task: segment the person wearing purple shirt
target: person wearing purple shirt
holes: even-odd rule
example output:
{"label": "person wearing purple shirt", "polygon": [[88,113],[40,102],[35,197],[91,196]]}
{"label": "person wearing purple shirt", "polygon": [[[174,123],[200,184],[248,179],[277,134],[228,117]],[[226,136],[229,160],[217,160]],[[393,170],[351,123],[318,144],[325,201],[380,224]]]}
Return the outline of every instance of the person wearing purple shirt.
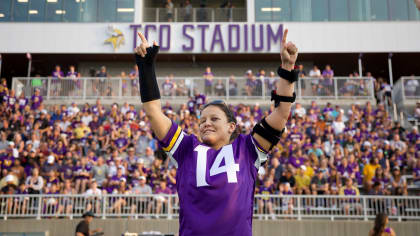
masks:
{"label": "person wearing purple shirt", "polygon": [[15,104],[17,101],[15,94],[15,91],[12,89],[11,91],[10,89],[10,93],[7,97],[7,104],[10,109],[14,109]]}
{"label": "person wearing purple shirt", "polygon": [[55,69],[52,73],[51,88],[52,94],[56,96],[57,96],[60,94],[61,88],[61,82],[60,82],[64,76],[64,74],[62,70],[61,72],[61,68],[58,64],[57,66],[56,64]]}
{"label": "person wearing purple shirt", "polygon": [[35,89],[35,92],[33,96],[32,94],[31,101],[31,110],[37,110],[39,108],[43,101],[43,98],[41,94],[40,96],[40,91],[39,89]]}
{"label": "person wearing purple shirt", "polygon": [[[189,135],[182,131],[181,127],[164,115],[161,108],[160,92],[155,90],[153,95],[142,97],[143,107],[150,119],[151,127],[157,138],[163,150],[167,153],[177,170],[176,178],[180,210],[179,216],[180,226],[179,236],[201,235],[200,236],[215,235],[248,236],[252,235],[252,223],[255,187],[258,170],[267,159],[267,154],[277,142],[262,134],[239,134],[236,129],[237,122],[232,112],[226,104],[219,101],[215,101],[202,107],[198,125],[198,137],[193,134]],[[154,71],[154,59],[157,53],[157,45],[150,49],[148,42],[140,32],[142,43],[136,50],[136,61],[139,66],[140,74],[147,76],[140,81],[140,90],[147,89],[149,85],[145,81],[155,86],[157,82],[154,73],[148,73],[149,69]],[[290,112],[291,104],[283,101],[265,118],[266,126],[270,126],[279,135],[283,132]],[[283,36],[281,53],[282,63],[282,70],[292,71],[297,58],[297,49],[293,43],[286,43],[287,29]],[[286,77],[278,80],[277,96],[293,96],[294,84],[289,82]],[[142,53],[146,48],[151,52],[146,55]]]}
{"label": "person wearing purple shirt", "polygon": [[27,106],[29,102],[28,98],[26,98],[24,92],[22,91],[19,97],[17,103],[18,101],[19,106],[19,110],[22,111],[23,111],[23,109]]}
{"label": "person wearing purple shirt", "polygon": [[213,90],[213,79],[214,75],[211,70],[211,67],[206,67],[206,71],[203,73],[203,77],[205,80],[205,94],[207,95],[211,95]]}
{"label": "person wearing purple shirt", "polygon": [[161,214],[162,204],[167,202],[168,200],[168,198],[161,195],[165,195],[172,194],[172,193],[171,189],[167,187],[167,183],[166,181],[162,179],[163,180],[159,180],[159,185],[160,186],[156,187],[155,194],[158,196],[155,196],[156,202],[156,209],[155,214]]}
{"label": "person wearing purple shirt", "polygon": [[206,103],[206,96],[204,94],[196,93],[195,96],[195,100],[196,108],[199,108]]}

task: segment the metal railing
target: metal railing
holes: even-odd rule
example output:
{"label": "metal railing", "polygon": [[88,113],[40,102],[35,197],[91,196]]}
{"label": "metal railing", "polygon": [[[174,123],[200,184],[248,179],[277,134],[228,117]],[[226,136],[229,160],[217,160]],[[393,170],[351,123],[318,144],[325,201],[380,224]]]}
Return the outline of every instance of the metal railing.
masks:
{"label": "metal railing", "polygon": [[[89,210],[93,211],[96,216],[104,219],[116,217],[143,218],[164,218],[171,219],[179,217],[179,201],[177,195],[134,195],[128,194],[93,196],[89,195],[55,195],[46,194],[42,195],[0,195],[0,217],[4,219],[13,218],[45,218],[66,217],[70,218],[81,217],[83,213]],[[377,213],[386,212],[392,220],[420,220],[420,197],[410,196],[368,196],[364,195],[358,196],[314,195],[256,195],[254,199],[253,213],[255,219],[277,219],[284,218],[297,219],[320,218],[332,220],[341,218],[365,220],[374,219]]]}
{"label": "metal railing", "polygon": [[[18,96],[23,91],[26,96],[31,96],[37,87],[40,91],[45,100],[56,99],[94,99],[98,98],[105,99],[122,99],[135,98],[139,96],[138,79],[122,78],[80,78],[76,79],[66,78],[61,79],[53,78],[42,78],[36,77],[32,78],[20,77],[15,77],[12,86]],[[185,99],[189,96],[193,96],[195,92],[200,92],[211,98],[230,100],[241,99],[268,99],[277,79],[275,78],[256,78],[252,79],[240,78],[233,79],[225,77],[214,77],[210,83],[201,77],[177,77],[169,79],[164,77],[159,77],[158,82],[162,97],[166,99],[180,98]],[[295,89],[298,99],[367,99],[374,100],[373,80],[368,78],[335,77],[331,79],[315,78],[306,77],[299,79],[295,85]]]}
{"label": "metal railing", "polygon": [[246,22],[247,18],[247,13],[245,8],[175,8],[171,9],[165,8],[144,8],[144,22]]}
{"label": "metal railing", "polygon": [[419,100],[420,98],[420,77],[417,77],[412,76],[408,77],[401,77],[398,81],[398,82],[394,84],[393,91],[393,96],[399,98],[403,101],[408,100]]}

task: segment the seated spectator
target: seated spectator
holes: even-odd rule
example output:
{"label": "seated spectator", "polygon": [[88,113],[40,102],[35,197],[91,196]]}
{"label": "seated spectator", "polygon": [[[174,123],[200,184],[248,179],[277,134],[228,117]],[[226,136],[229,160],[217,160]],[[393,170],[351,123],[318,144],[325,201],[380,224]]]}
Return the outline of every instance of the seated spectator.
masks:
{"label": "seated spectator", "polygon": [[407,182],[405,176],[402,176],[400,170],[401,169],[397,166],[394,166],[392,171],[391,180],[390,178],[391,184],[391,192],[395,195],[399,195],[397,189],[399,187],[403,196],[408,194],[407,189]]}
{"label": "seated spectator", "polygon": [[40,176],[39,175],[39,170],[38,168],[34,168],[32,171],[32,175],[28,176],[25,182],[26,186],[26,190],[27,189],[29,194],[41,194],[44,184],[44,179]]}
{"label": "seated spectator", "polygon": [[310,184],[311,180],[309,176],[305,175],[306,167],[305,165],[301,165],[300,168],[298,168],[296,169],[297,173],[294,177],[296,181],[296,186],[295,190],[296,194],[311,194],[310,189]]}
{"label": "seated spectator", "polygon": [[[137,212],[141,214],[150,214],[149,207],[150,203],[150,199],[147,197],[143,197],[140,195],[148,195],[152,194],[152,190],[150,186],[146,183],[146,177],[144,176],[139,176],[139,181],[138,185],[133,185],[135,186],[131,189],[131,193],[136,195],[138,196],[133,203],[131,210],[132,215],[136,212]],[[139,174],[139,171],[134,172]]]}
{"label": "seated spectator", "polygon": [[363,182],[368,191],[369,191],[369,187],[372,185],[368,184],[371,182],[373,177],[374,177],[376,169],[380,167],[378,158],[375,157],[371,159],[369,164],[366,164],[363,169],[363,173],[364,179],[363,177]]}
{"label": "seated spectator", "polygon": [[413,184],[417,186],[419,189],[420,187],[420,160],[418,159],[416,163],[416,165],[414,169],[413,170]]}
{"label": "seated spectator", "polygon": [[[346,215],[350,215],[350,209],[351,211],[352,209],[352,214],[359,215],[360,215],[362,211],[362,206],[360,203],[360,199],[352,197],[348,199],[346,198],[343,199],[344,201],[343,207]],[[351,178],[347,178],[345,182],[345,186],[343,186],[340,190],[340,191],[339,195],[346,196],[358,196],[360,195],[359,190],[356,186],[353,185],[353,182]],[[356,210],[356,213],[354,213],[353,214],[354,210]]]}
{"label": "seated spectator", "polygon": [[[162,179],[157,182],[159,183],[157,187],[156,186],[155,194],[157,194],[156,198],[155,196],[156,202],[155,214],[160,215],[158,214],[162,214],[162,205],[163,203],[167,203],[169,199],[167,199],[169,198],[162,195],[172,194],[172,192],[168,187],[167,189],[167,184],[165,180]],[[167,210],[169,210],[168,208]]]}
{"label": "seated spectator", "polygon": [[286,183],[280,187],[279,194],[281,196],[282,209],[282,213],[285,214],[292,214],[293,212],[293,198],[291,197],[286,196],[289,195],[293,195],[294,193],[289,183]]}
{"label": "seated spectator", "polygon": [[291,188],[295,188],[296,181],[291,170],[289,169],[288,168],[285,172],[285,174],[281,177],[279,181],[281,185],[283,185],[287,183],[289,183],[289,184]]}
{"label": "seated spectator", "polygon": [[313,195],[328,195],[329,193],[329,185],[326,177],[325,177],[323,172],[319,170],[315,170],[316,174],[311,180],[311,190]]}
{"label": "seated spectator", "polygon": [[215,94],[218,96],[225,96],[226,94],[225,83],[220,78],[214,86]]}
{"label": "seated spectator", "polygon": [[[267,212],[271,215],[275,214],[274,213],[273,208],[273,204],[269,196],[265,197],[262,197],[258,199],[258,214],[266,214]],[[258,188],[257,193],[263,195],[272,195],[274,192],[274,190],[272,186],[272,182],[270,179],[266,179],[265,181],[264,179],[264,184]]]}

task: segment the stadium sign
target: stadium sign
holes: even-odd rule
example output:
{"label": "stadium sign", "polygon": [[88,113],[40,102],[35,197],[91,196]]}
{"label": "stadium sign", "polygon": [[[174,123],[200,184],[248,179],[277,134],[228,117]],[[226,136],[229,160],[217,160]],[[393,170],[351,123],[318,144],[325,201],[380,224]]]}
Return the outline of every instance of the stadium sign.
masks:
{"label": "stadium sign", "polygon": [[272,23],[161,23],[144,23],[140,24],[120,23],[113,23],[110,29],[110,23],[0,23],[0,53],[38,53],[95,54],[112,54],[117,53],[126,54],[133,53],[134,45],[140,43],[135,31],[142,31],[151,43],[155,39],[161,47],[161,52],[171,54],[188,54],[211,53],[236,54],[258,53],[265,54],[278,54],[280,49],[280,39],[285,28],[290,29],[289,39],[298,45],[300,53],[338,53],[391,52],[420,52],[420,44],[418,40],[420,36],[420,22],[403,22],[304,22]]}
{"label": "stadium sign", "polygon": [[273,47],[279,47],[283,33],[283,24],[190,24],[162,24],[158,25],[154,24],[137,25],[129,25],[133,32],[133,49],[138,43],[137,31],[142,31],[147,39],[152,34],[157,39],[160,46],[160,50],[170,52],[176,46],[176,51],[189,52],[215,52],[219,53],[246,52],[270,52]]}

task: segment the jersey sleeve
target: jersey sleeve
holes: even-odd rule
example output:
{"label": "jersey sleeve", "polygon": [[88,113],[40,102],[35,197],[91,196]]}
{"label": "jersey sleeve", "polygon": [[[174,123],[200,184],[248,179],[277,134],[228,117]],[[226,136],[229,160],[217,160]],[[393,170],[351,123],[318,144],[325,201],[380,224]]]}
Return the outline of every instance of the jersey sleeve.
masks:
{"label": "jersey sleeve", "polygon": [[192,137],[184,132],[179,125],[178,126],[174,121],[165,137],[161,140],[158,141],[163,150],[167,153],[171,160],[177,168],[182,161],[182,157],[186,156],[188,155],[184,155],[188,151],[187,147],[192,147]]}
{"label": "jersey sleeve", "polygon": [[267,161],[268,157],[268,152],[261,147],[261,146],[255,138],[250,134],[249,133],[246,137],[246,142],[248,147],[249,145],[250,149],[250,152],[254,154],[254,155],[251,156],[254,157],[253,162],[255,167],[258,169]]}

